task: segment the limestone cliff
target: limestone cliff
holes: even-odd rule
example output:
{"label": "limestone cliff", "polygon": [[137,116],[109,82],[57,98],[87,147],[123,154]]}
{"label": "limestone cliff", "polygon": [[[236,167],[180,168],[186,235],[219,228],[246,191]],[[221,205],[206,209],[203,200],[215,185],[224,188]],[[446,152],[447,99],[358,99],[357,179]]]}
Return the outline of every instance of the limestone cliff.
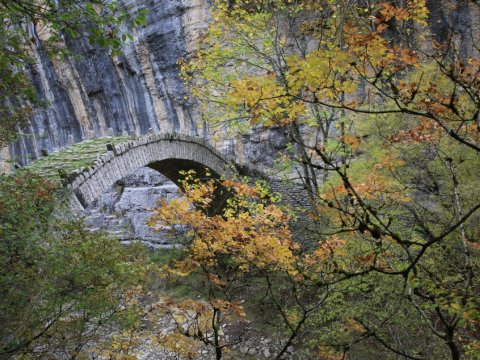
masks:
{"label": "limestone cliff", "polygon": [[[202,124],[201,114],[179,77],[178,59],[189,54],[194,48],[202,29],[207,27],[209,19],[209,4],[207,0],[120,0],[134,13],[142,9],[148,9],[148,21],[145,27],[132,31],[135,41],[125,46],[121,56],[113,57],[105,50],[89,45],[85,38],[73,39],[65,38],[66,45],[76,56],[64,61],[50,60],[42,46],[40,29],[32,28],[33,52],[36,63],[27,70],[41,99],[49,103],[47,107],[36,111],[28,127],[23,130],[28,135],[9,147],[8,155],[3,149],[0,157],[12,159],[22,165],[40,156],[42,149],[51,152],[82,140],[107,135],[118,135],[130,133],[145,134],[150,128],[155,131],[182,132],[206,137],[206,130],[199,130],[198,124]],[[430,30],[439,40],[446,40],[451,34],[464,55],[471,53],[480,34],[480,9],[470,0],[428,0],[427,4],[430,11]],[[265,134],[253,133],[241,139],[237,144],[226,143],[224,151],[235,152],[240,161],[258,164],[271,165],[276,151],[286,142],[280,129],[274,129]]]}
{"label": "limestone cliff", "polygon": [[32,36],[36,40],[32,46],[35,64],[27,69],[41,100],[47,102],[48,106],[35,112],[28,128],[22,130],[29,135],[9,147],[10,158],[23,165],[31,159],[39,158],[42,150],[50,152],[82,140],[106,135],[143,134],[150,130],[184,132],[196,134],[200,117],[194,103],[189,97],[186,89],[179,77],[177,61],[193,49],[200,32],[208,23],[208,4],[203,0],[121,0],[134,13],[142,9],[148,9],[147,26],[131,32],[135,40],[124,47],[122,56],[113,57],[105,50],[89,45],[85,38],[73,39],[66,37],[65,44],[76,56],[63,61],[49,59],[41,43],[42,35],[41,29],[31,27]]}

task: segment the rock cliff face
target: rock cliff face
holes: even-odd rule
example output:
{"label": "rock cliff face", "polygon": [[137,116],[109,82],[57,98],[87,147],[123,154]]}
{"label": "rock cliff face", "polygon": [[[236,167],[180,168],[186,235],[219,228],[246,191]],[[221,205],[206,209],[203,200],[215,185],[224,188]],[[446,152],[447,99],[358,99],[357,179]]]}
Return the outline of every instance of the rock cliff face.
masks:
{"label": "rock cliff face", "polygon": [[37,109],[28,128],[23,131],[29,135],[9,147],[10,158],[22,165],[40,156],[42,150],[50,152],[82,140],[107,135],[118,135],[130,133],[145,134],[150,128],[156,131],[196,133],[200,119],[194,103],[189,97],[186,89],[179,77],[177,61],[193,49],[201,30],[207,26],[209,17],[208,4],[203,0],[124,0],[120,1],[134,13],[142,9],[148,9],[147,26],[132,32],[136,40],[124,47],[122,56],[113,57],[105,50],[89,45],[85,38],[71,39],[65,37],[65,44],[76,56],[62,62],[49,59],[41,43],[42,35],[41,29],[31,28],[32,37],[36,40],[33,46],[35,64],[27,70],[41,99],[50,104],[44,109]]}
{"label": "rock cliff face", "polygon": [[[148,9],[147,26],[131,32],[136,40],[125,46],[121,56],[113,57],[105,50],[89,45],[85,38],[65,39],[65,44],[76,56],[64,61],[50,60],[42,46],[42,30],[32,27],[33,53],[36,63],[27,70],[41,99],[50,104],[46,108],[37,110],[25,132],[29,135],[9,147],[8,155],[3,149],[0,157],[9,158],[23,165],[40,156],[42,149],[51,152],[82,140],[107,135],[118,135],[130,133],[145,134],[150,128],[155,131],[182,132],[196,135],[207,136],[207,129],[202,124],[201,114],[179,77],[178,59],[189,54],[195,47],[202,29],[206,28],[210,17],[208,0],[120,0],[122,4],[130,8],[133,14],[142,9]],[[426,0],[430,14],[429,23],[431,31],[439,40],[444,41],[450,36],[457,43],[463,57],[478,51],[473,48],[480,38],[480,7],[471,0]],[[274,129],[265,134],[257,132],[245,137],[235,144],[226,143],[223,150],[229,153],[236,152],[239,161],[270,166],[274,155],[285,140],[281,129]]]}

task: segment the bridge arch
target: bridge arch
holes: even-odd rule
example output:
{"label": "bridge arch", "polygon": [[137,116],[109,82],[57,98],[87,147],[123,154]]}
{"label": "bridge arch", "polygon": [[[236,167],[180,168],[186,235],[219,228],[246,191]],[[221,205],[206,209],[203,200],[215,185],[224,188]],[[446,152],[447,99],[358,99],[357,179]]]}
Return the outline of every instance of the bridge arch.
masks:
{"label": "bridge arch", "polygon": [[203,139],[182,134],[151,134],[142,138],[117,145],[108,145],[108,152],[100,156],[91,167],[68,178],[66,186],[71,192],[68,207],[74,211],[80,211],[93,205],[103,192],[109,189],[118,181],[143,166],[147,166],[161,173],[178,185],[180,178],[179,171],[194,169],[200,177],[204,177],[206,168],[213,178],[223,175],[230,176],[235,172],[235,165],[232,160],[227,158],[221,154]]}
{"label": "bridge arch", "polygon": [[[316,239],[316,231],[307,215],[311,205],[307,191],[302,185],[270,177],[252,167],[241,165],[221,154],[207,142],[201,138],[180,134],[164,134],[159,133],[148,135],[139,139],[116,145],[107,145],[108,152],[100,156],[90,168],[68,175],[64,174],[64,182],[69,194],[66,205],[73,214],[83,214],[83,210],[95,204],[102,194],[123,178],[141,167],[146,166],[158,171],[178,185],[181,170],[195,170],[200,177],[205,177],[204,172],[207,168],[212,178],[224,175],[228,178],[236,174],[254,179],[261,179],[266,181],[272,191],[282,195],[282,202],[293,209],[297,209],[297,217],[290,224],[295,240],[303,244],[308,244],[312,239]],[[229,193],[221,189],[216,194],[211,208],[208,215],[216,214],[223,207],[224,201],[228,198]]]}

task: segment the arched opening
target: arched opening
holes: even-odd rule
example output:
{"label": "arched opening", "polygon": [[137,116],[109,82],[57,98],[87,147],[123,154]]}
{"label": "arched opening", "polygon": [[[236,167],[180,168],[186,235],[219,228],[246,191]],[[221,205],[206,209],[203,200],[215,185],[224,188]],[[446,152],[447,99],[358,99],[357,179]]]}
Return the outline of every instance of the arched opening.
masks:
{"label": "arched opening", "polygon": [[[148,167],[157,171],[167,177],[171,181],[181,188],[181,181],[183,177],[182,173],[192,170],[194,171],[198,179],[220,179],[220,175],[211,169],[195,161],[182,159],[166,159],[164,160],[155,162],[148,164]],[[214,194],[214,198],[207,212],[207,216],[212,216],[220,213],[225,205],[229,195],[228,191],[220,186],[218,186]]]}
{"label": "arched opening", "polygon": [[148,167],[140,167],[128,175],[118,180],[103,192],[92,205],[85,209],[85,220],[88,227],[93,231],[99,230],[104,231],[123,242],[139,241],[152,248],[167,248],[174,247],[175,243],[168,235],[166,231],[156,232],[147,225],[147,220],[152,214],[152,210],[162,198],[168,200],[180,196],[180,190],[175,183],[159,172]]}
{"label": "arched opening", "polygon": [[181,159],[166,159],[159,161],[153,162],[147,165],[150,168],[157,171],[179,186],[179,183],[182,178],[181,172],[186,172],[191,170],[195,171],[198,178],[202,179],[209,178],[213,178],[217,179],[221,176],[211,169],[197,162],[191,160]]}
{"label": "arched opening", "polygon": [[[205,166],[194,161],[181,159],[166,159],[160,161],[156,161],[135,170],[117,181],[101,193],[93,203],[86,209],[84,214],[87,226],[93,231],[100,230],[104,231],[124,242],[140,241],[152,248],[168,248],[176,246],[175,240],[168,236],[168,231],[156,231],[147,225],[147,221],[153,214],[153,210],[161,199],[169,200],[181,195],[181,182],[183,178],[182,171],[194,170],[198,179],[219,179],[220,175]],[[219,188],[212,204],[206,215],[211,216],[219,213],[223,207],[228,196],[227,190]]]}

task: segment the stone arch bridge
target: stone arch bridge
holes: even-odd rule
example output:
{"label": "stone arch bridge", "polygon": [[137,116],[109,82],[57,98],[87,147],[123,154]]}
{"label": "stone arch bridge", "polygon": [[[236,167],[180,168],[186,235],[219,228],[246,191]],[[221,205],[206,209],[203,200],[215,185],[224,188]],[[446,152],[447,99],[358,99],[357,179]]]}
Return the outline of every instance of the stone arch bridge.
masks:
{"label": "stone arch bridge", "polygon": [[100,195],[113,186],[117,181],[130,174],[140,167],[147,166],[161,173],[178,185],[180,178],[179,171],[193,169],[202,177],[207,169],[214,178],[223,175],[230,177],[235,174],[255,179],[265,179],[272,191],[282,194],[282,200],[293,208],[300,206],[308,206],[308,193],[301,185],[291,183],[287,184],[278,179],[271,178],[257,170],[236,163],[234,159],[224,156],[202,138],[195,137],[182,134],[163,134],[157,133],[116,145],[107,145],[108,152],[100,156],[90,168],[70,175],[63,175],[65,186],[70,190],[67,205],[74,213],[79,212],[93,205]]}

